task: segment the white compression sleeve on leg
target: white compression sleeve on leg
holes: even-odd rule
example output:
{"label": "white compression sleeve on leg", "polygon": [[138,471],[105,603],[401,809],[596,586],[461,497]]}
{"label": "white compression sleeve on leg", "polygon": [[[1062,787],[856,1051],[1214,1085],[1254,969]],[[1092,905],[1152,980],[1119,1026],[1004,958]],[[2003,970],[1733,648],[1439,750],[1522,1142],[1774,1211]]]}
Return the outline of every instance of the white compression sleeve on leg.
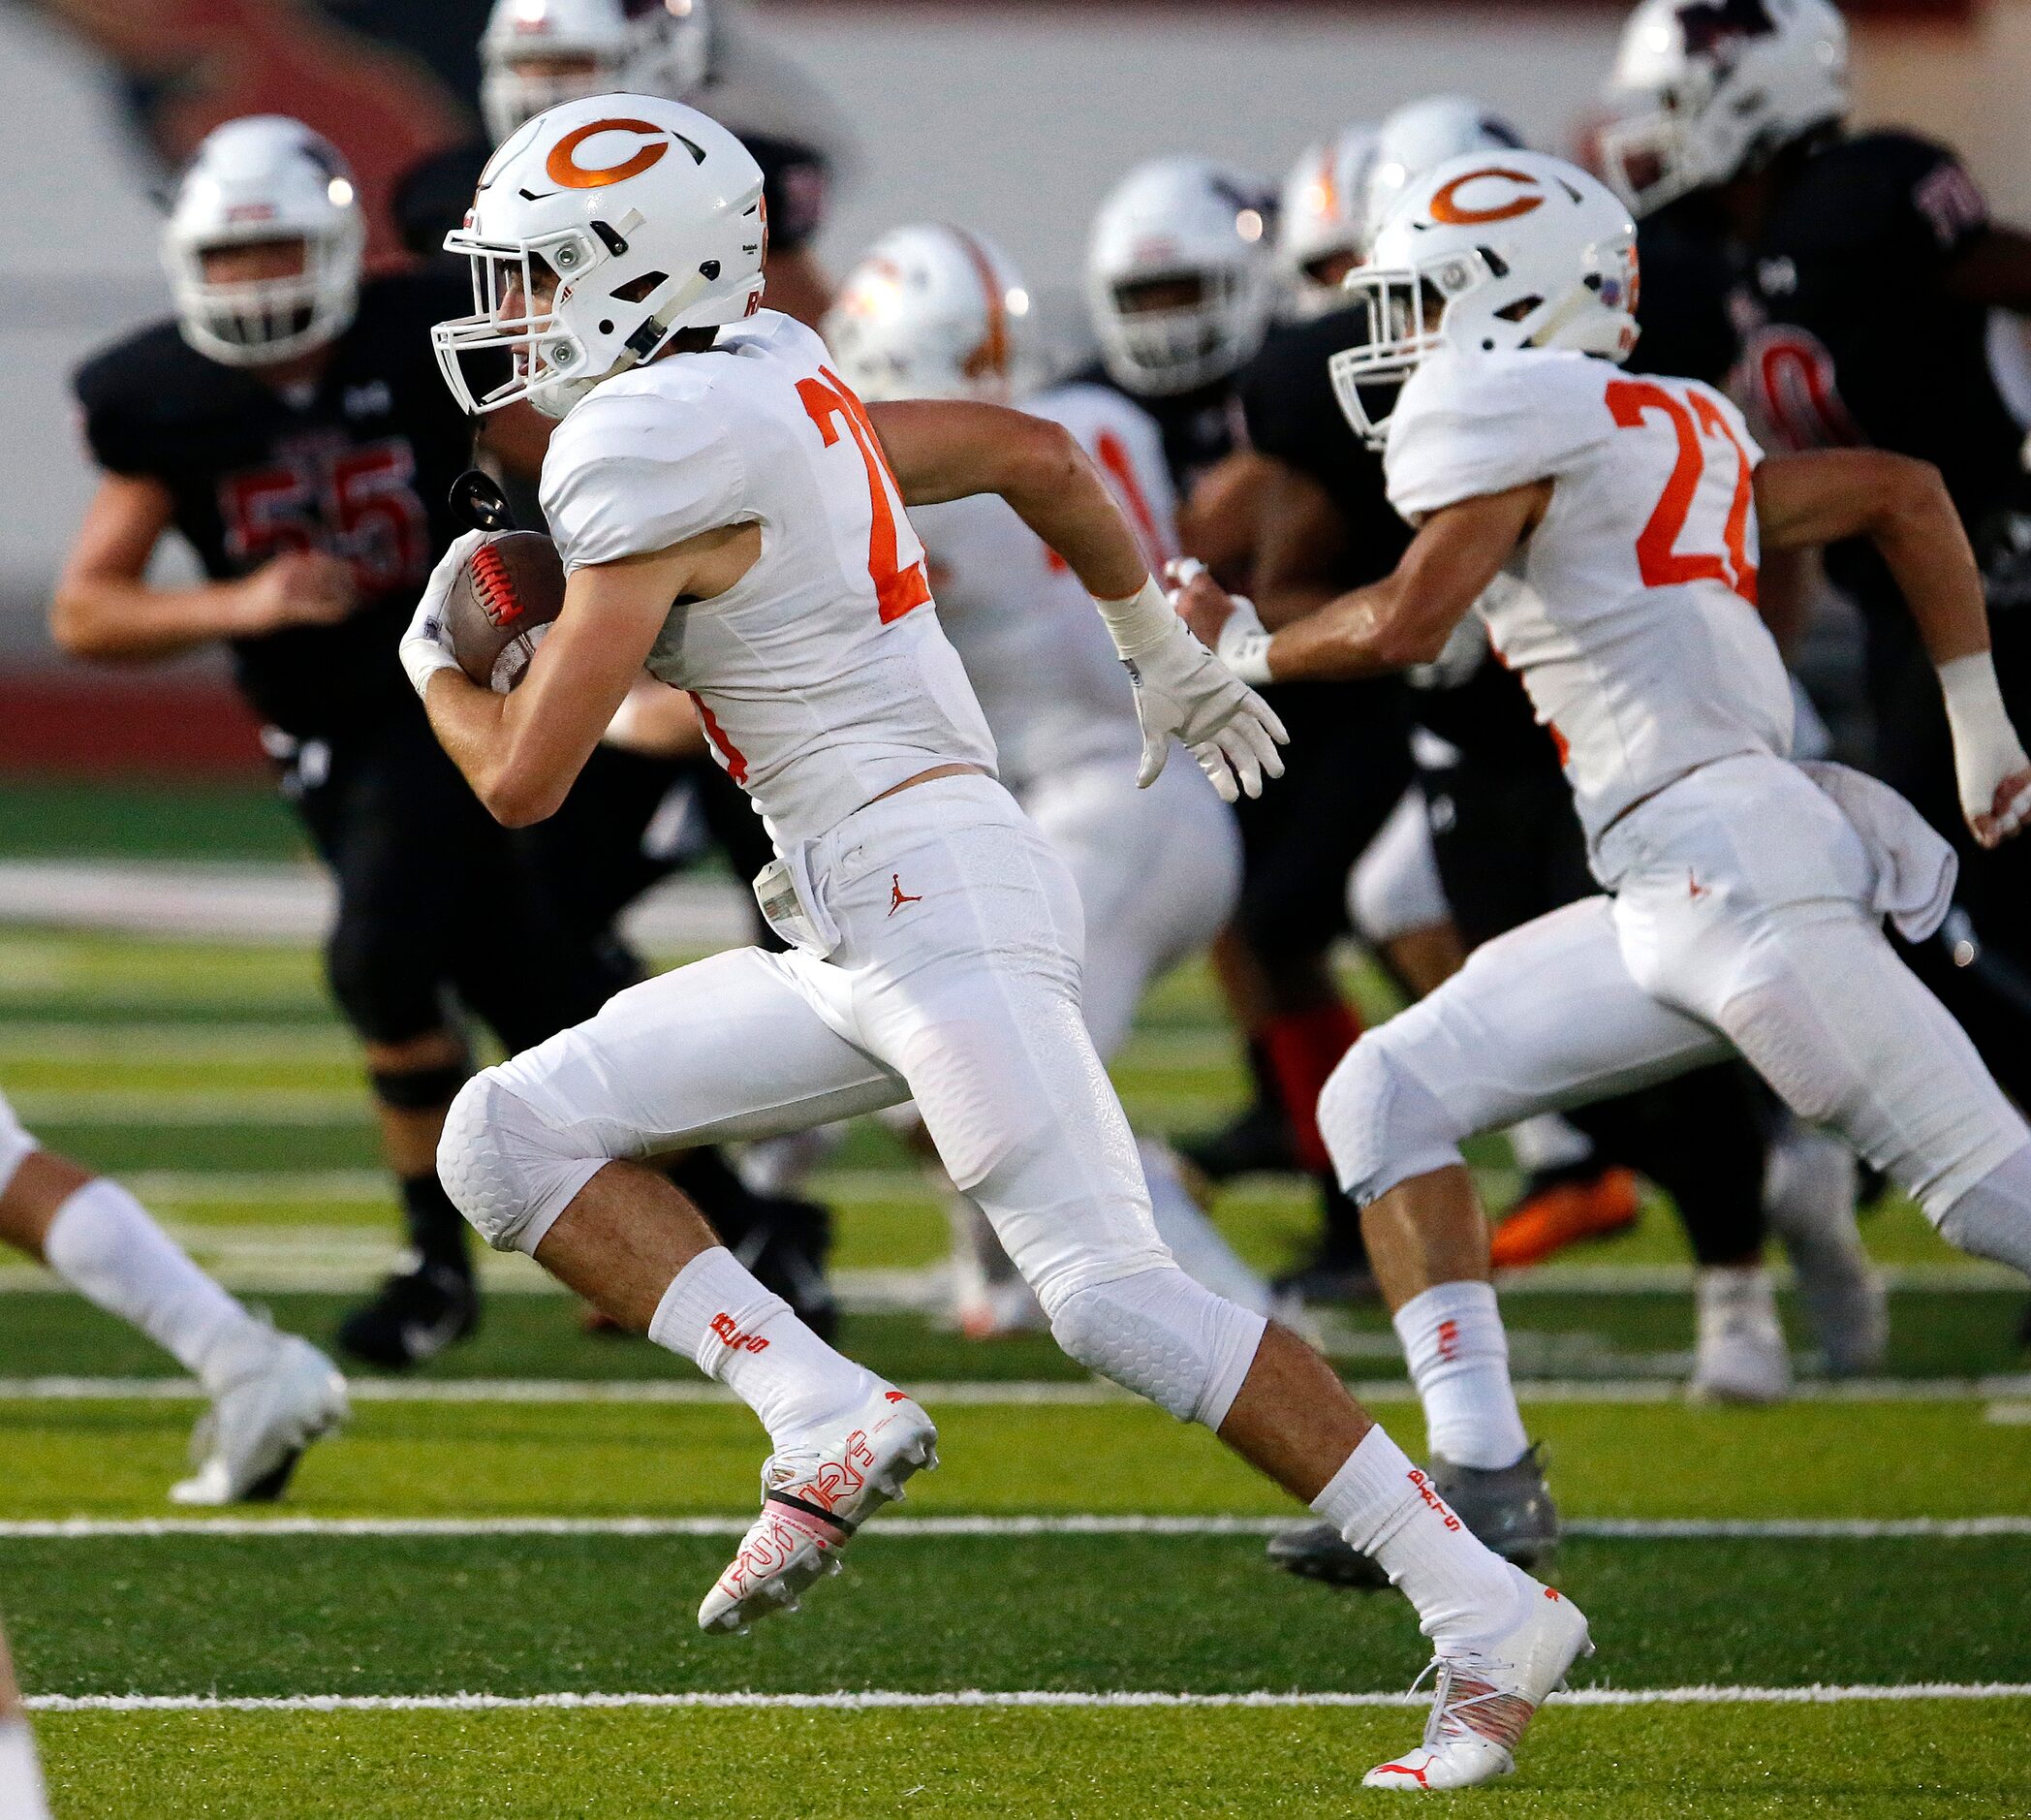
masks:
{"label": "white compression sleeve on leg", "polygon": [[1509,1373],[1507,1339],[1491,1284],[1463,1279],[1437,1285],[1407,1302],[1391,1318],[1425,1412],[1429,1452],[1452,1464],[1495,1470],[1516,1463],[1528,1446]]}
{"label": "white compression sleeve on leg", "polygon": [[196,1267],[126,1189],[101,1177],[75,1191],[59,1208],[43,1241],[46,1263],[71,1287],[102,1308],[140,1329],[210,1388],[215,1365],[230,1350],[230,1343],[261,1326],[233,1297]]}
{"label": "white compression sleeve on leg", "polygon": [[1334,1525],[1349,1544],[1376,1561],[1418,1610],[1423,1634],[1441,1644],[1486,1635],[1514,1619],[1521,1576],[1476,1539],[1403,1452],[1378,1425],[1372,1428],[1310,1506]]}
{"label": "white compression sleeve on leg", "polygon": [[46,1790],[32,1732],[24,1717],[0,1718],[0,1820],[49,1820]]}
{"label": "white compression sleeve on leg", "polygon": [[687,1262],[665,1293],[647,1330],[651,1342],[690,1359],[747,1403],[776,1442],[840,1415],[869,1395],[877,1383],[872,1374],[835,1351],[809,1329],[781,1299],[762,1285],[724,1246],[713,1246]]}
{"label": "white compression sleeve on leg", "polygon": [[2026,1145],[1955,1201],[1938,1222],[1941,1235],[1966,1253],[2006,1264],[2031,1276],[2031,1145]]}

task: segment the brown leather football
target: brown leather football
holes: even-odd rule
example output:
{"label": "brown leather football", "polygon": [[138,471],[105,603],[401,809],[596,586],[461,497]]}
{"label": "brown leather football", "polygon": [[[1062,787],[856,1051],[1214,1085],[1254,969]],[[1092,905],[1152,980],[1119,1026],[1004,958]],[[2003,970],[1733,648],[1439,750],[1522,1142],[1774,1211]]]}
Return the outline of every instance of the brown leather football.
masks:
{"label": "brown leather football", "polygon": [[478,685],[505,694],[517,685],[545,632],[562,609],[566,582],[556,547],[548,536],[529,531],[511,531],[495,535],[476,549],[452,584],[443,612],[453,652],[467,676]]}

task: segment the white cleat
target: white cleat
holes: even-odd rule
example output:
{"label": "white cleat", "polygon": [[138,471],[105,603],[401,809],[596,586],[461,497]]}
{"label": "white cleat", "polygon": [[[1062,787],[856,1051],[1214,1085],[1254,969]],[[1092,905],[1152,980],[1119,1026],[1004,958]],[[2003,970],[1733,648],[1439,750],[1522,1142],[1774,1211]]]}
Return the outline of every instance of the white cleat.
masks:
{"label": "white cleat", "polygon": [[741,1634],[756,1619],[797,1609],[799,1594],[820,1578],[841,1571],[840,1552],[868,1516],[904,1496],[904,1484],[917,1470],[936,1468],[936,1429],[927,1414],[903,1393],[883,1385],[839,1423],[771,1456],[762,1469],[763,1513],[746,1533],[734,1559],[701,1605],[698,1623],[704,1632]]}
{"label": "white cleat", "polygon": [[1747,1404],[1772,1404],[1788,1399],[1793,1388],[1792,1368],[1768,1276],[1760,1270],[1709,1269],[1701,1271],[1696,1287],[1697,1332],[1695,1368],[1688,1392],[1697,1400]]}
{"label": "white cleat", "polygon": [[194,1476],[172,1487],[170,1499],[176,1504],[212,1506],[279,1499],[302,1453],[315,1440],[341,1425],[350,1415],[345,1380],[326,1355],[300,1337],[265,1331],[229,1364],[223,1386],[194,1430],[191,1447]]}
{"label": "white cleat", "polygon": [[1583,1614],[1560,1594],[1515,1568],[1511,1570],[1525,1601],[1523,1615],[1513,1627],[1479,1646],[1438,1654],[1424,1673],[1437,1675],[1436,1698],[1420,1747],[1376,1767],[1363,1777],[1363,1787],[1417,1791],[1442,1791],[1476,1786],[1515,1771],[1514,1748],[1534,1714],[1563,1679],[1575,1659],[1594,1651]]}

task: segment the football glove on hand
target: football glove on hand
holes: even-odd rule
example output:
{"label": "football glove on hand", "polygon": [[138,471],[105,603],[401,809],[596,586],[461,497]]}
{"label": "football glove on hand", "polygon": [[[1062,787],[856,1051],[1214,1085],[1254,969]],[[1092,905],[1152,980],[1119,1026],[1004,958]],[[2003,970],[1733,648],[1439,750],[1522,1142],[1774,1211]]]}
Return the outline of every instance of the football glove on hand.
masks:
{"label": "football glove on hand", "polygon": [[1172,629],[1159,643],[1124,659],[1134,684],[1137,709],[1144,739],[1138,785],[1146,789],[1162,773],[1173,735],[1188,749],[1225,802],[1234,802],[1240,795],[1260,797],[1265,777],[1279,778],[1286,769],[1277,747],[1288,742],[1288,734],[1276,713],[1173,616]]}
{"label": "football glove on hand", "polygon": [[1959,799],[1965,819],[1983,846],[1994,848],[2031,820],[2031,763],[2002,699],[1990,653],[1984,651],[1945,663],[1938,669],[1952,737]]}
{"label": "football glove on hand", "polygon": [[460,667],[452,649],[443,611],[452,588],[472,553],[488,540],[488,533],[473,529],[453,540],[429,576],[414,614],[400,641],[399,655],[403,668],[420,698],[425,697],[430,678],[441,670]]}

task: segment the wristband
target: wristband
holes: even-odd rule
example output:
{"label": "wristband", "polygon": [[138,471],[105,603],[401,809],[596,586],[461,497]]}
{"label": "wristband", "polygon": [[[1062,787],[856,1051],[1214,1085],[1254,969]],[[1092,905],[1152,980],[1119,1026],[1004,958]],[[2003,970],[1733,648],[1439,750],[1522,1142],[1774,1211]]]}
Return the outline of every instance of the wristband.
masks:
{"label": "wristband", "polygon": [[1118,655],[1127,662],[1173,637],[1183,624],[1155,581],[1147,578],[1136,595],[1116,600],[1096,599],[1096,607],[1113,641]]}
{"label": "wristband", "polygon": [[1258,626],[1234,636],[1222,636],[1216,655],[1236,679],[1252,687],[1261,687],[1272,682],[1268,655],[1273,635]]}
{"label": "wristband", "polygon": [[1937,669],[1949,721],[1956,742],[1966,737],[1981,741],[2009,727],[2008,713],[2003,701],[1990,651],[1984,650],[1947,662]]}

